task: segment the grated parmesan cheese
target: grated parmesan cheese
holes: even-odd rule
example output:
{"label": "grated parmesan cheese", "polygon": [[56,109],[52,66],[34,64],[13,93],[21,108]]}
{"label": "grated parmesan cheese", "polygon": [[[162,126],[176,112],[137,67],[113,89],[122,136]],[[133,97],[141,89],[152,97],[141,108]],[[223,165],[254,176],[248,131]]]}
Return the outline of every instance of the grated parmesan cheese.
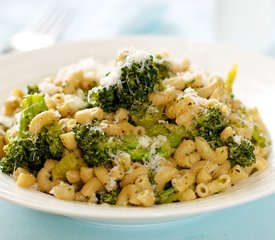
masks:
{"label": "grated parmesan cheese", "polygon": [[117,183],[115,179],[111,177],[110,178],[110,174],[106,185],[105,186],[106,190],[109,192],[117,188]]}
{"label": "grated parmesan cheese", "polygon": [[117,84],[120,86],[121,84],[120,80],[121,74],[121,68],[130,66],[133,63],[137,63],[141,64],[141,68],[142,70],[145,66],[145,61],[149,58],[150,54],[144,51],[142,51],[134,49],[129,49],[128,52],[129,52],[125,59],[122,61],[117,62],[117,66],[113,67],[108,75],[100,79],[100,84],[107,88],[110,86]]}
{"label": "grated parmesan cheese", "polygon": [[125,60],[124,65],[131,64],[134,62],[140,63],[144,63],[144,61],[150,57],[150,54],[144,51],[134,49],[133,48],[127,56]]}
{"label": "grated parmesan cheese", "polygon": [[121,85],[120,79],[121,75],[121,71],[120,67],[116,66],[117,67],[113,67],[110,71],[110,73],[106,76],[100,79],[100,84],[107,88],[110,86],[111,86],[116,84]]}
{"label": "grated parmesan cheese", "polygon": [[153,138],[153,141],[150,149],[149,156],[152,156],[156,154],[157,150],[157,148],[161,147],[161,145],[165,143],[166,141],[167,143],[167,139],[166,137],[162,135],[158,135],[158,136]]}
{"label": "grated parmesan cheese", "polygon": [[149,146],[151,143],[151,138],[149,136],[145,135],[144,136],[140,136],[138,140],[139,140],[139,146],[143,147],[144,148],[150,147]]}
{"label": "grated parmesan cheese", "polygon": [[64,94],[65,103],[68,104],[69,108],[75,112],[76,112],[81,109],[83,109],[86,105],[86,104],[80,97],[76,95],[66,94],[65,96]]}
{"label": "grated parmesan cheese", "polygon": [[238,144],[241,144],[242,137],[239,135],[234,135],[233,137],[233,141]]}
{"label": "grated parmesan cheese", "polygon": [[45,80],[45,81],[39,84],[38,87],[41,92],[46,95],[50,95],[50,96],[55,94],[59,92],[61,92],[61,88],[57,86],[53,83],[49,81]]}
{"label": "grated parmesan cheese", "polygon": [[161,156],[157,154],[154,155],[150,157],[150,161],[149,161],[145,164],[150,168],[148,169],[155,170],[161,165],[161,162],[167,160]]}

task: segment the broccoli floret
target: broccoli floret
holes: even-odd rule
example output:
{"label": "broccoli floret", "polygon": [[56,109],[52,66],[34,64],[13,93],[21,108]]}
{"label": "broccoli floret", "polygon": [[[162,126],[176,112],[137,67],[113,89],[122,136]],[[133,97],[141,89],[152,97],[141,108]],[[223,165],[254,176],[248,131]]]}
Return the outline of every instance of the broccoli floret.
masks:
{"label": "broccoli floret", "polygon": [[18,167],[23,167],[28,169],[31,173],[36,174],[38,170],[42,167],[45,161],[50,158],[55,159],[60,159],[62,155],[63,150],[63,146],[59,136],[62,133],[57,123],[50,126],[43,127],[38,135],[31,134],[28,130],[29,125],[32,119],[38,114],[44,111],[48,110],[43,96],[37,94],[29,95],[23,100],[20,119],[19,124],[19,128],[18,137],[12,140],[4,149],[5,155],[0,164],[3,172],[9,174],[10,174]]}
{"label": "broccoli floret", "polygon": [[238,164],[239,165],[243,167],[246,167],[252,165],[256,160],[254,153],[254,147],[252,143],[249,140],[245,139],[239,139],[236,141],[237,140],[233,138],[235,137],[230,137],[227,143],[229,154],[228,160],[229,160],[232,167]]}
{"label": "broccoli floret", "polygon": [[129,148],[125,151],[129,154],[130,154],[132,160],[135,161],[147,161],[149,158],[149,150],[144,148],[132,148],[134,149]]}
{"label": "broccoli floret", "polygon": [[[171,155],[172,151],[171,146],[169,141],[162,141],[164,140],[159,141],[156,137],[142,136],[130,135],[126,135],[121,138],[122,143],[120,146],[120,150],[121,150],[130,154],[132,160],[143,161],[147,161],[151,159],[149,158],[156,154],[165,158],[169,157]],[[139,138],[144,138],[145,141],[147,146],[142,146],[141,142],[143,141]],[[157,145],[156,144],[155,146],[156,142],[158,142]],[[159,133],[158,136],[160,135]]]}
{"label": "broccoli floret", "polygon": [[165,78],[169,77],[170,72],[169,69],[170,62],[166,60],[162,59],[162,57],[156,56],[157,60],[155,63],[155,67],[157,68],[159,72],[159,76],[161,80],[165,79]]}
{"label": "broccoli floret", "polygon": [[[184,127],[171,123],[167,122],[165,117],[163,113],[164,109],[163,107],[153,107],[148,104],[144,104],[136,111],[130,111],[129,113],[130,117],[130,121],[135,125],[144,127],[148,136],[153,137],[160,135],[162,135],[166,137],[170,143],[170,146],[173,148],[178,146],[182,141],[183,137],[187,136],[187,133]],[[162,123],[159,122],[162,121]]]}
{"label": "broccoli floret", "polygon": [[187,132],[184,127],[176,125],[176,124],[169,123],[165,123],[163,124],[156,124],[152,126],[149,127],[145,127],[146,131],[146,134],[151,137],[154,136],[162,135],[166,137],[169,142],[171,147],[174,148],[176,148],[182,141],[184,137],[187,137]]}
{"label": "broccoli floret", "polygon": [[100,194],[99,200],[99,204],[106,203],[111,205],[115,205],[117,200],[117,198],[120,192],[120,188],[117,188],[115,189],[110,192],[104,192]]}
{"label": "broccoli floret", "polygon": [[256,144],[263,148],[266,147],[267,143],[266,145],[266,139],[264,135],[265,134],[263,134],[260,132],[258,127],[257,126],[256,124],[254,127],[254,129],[252,135],[251,142],[254,144]]}
{"label": "broccoli floret", "polygon": [[22,167],[27,168],[29,159],[28,153],[31,152],[34,145],[31,139],[25,139],[19,138],[15,140],[14,140],[10,143],[4,147],[5,156],[0,162],[0,164],[2,172],[9,174],[13,173],[14,170],[18,167]]}
{"label": "broccoli floret", "polygon": [[99,106],[106,112],[112,112],[116,111],[119,107],[115,104],[119,103],[119,100],[117,95],[118,87],[117,85],[113,85],[113,86],[108,87],[110,88],[100,86],[92,89],[92,90],[89,91],[88,96],[88,102],[92,107]]}
{"label": "broccoli floret", "polygon": [[16,168],[21,167],[28,169],[31,173],[36,174],[38,170],[42,168],[45,161],[51,157],[49,151],[48,147],[41,138],[36,139],[32,137],[25,137],[21,138],[19,137],[10,142],[9,144],[4,147],[5,156],[0,162],[0,166],[3,172],[11,175]]}
{"label": "broccoli floret", "polygon": [[93,106],[99,106],[106,112],[114,112],[120,108],[124,108],[128,110],[135,109],[139,106],[148,101],[148,94],[154,91],[156,85],[160,84],[159,72],[154,63],[152,55],[141,61],[133,60],[130,60],[132,55],[128,55],[124,61],[117,67],[116,72],[110,72],[108,77],[113,77],[114,74],[116,79],[117,78],[116,82],[108,85],[104,85],[94,88],[89,91],[88,98],[89,103]]}
{"label": "broccoli floret", "polygon": [[137,109],[133,110],[129,112],[130,120],[131,123],[138,126],[149,127],[154,125],[158,123],[159,120],[164,120],[163,115],[164,107],[156,107],[152,106],[147,103],[146,103],[142,105]]}
{"label": "broccoli floret", "polygon": [[95,126],[91,124],[85,125],[77,125],[72,129],[75,133],[75,138],[78,144],[78,146],[82,152],[84,161],[91,167],[104,165],[105,166],[111,164],[110,154],[113,148],[115,149],[115,142],[109,141],[109,136],[106,135],[100,128]]}
{"label": "broccoli floret", "polygon": [[150,185],[155,185],[156,184],[155,177],[155,170],[151,169],[150,168],[148,172],[148,176],[149,182],[152,184]]}
{"label": "broccoli floret", "polygon": [[35,85],[28,85],[27,88],[27,93],[28,95],[32,95],[37,93],[41,93],[40,92],[39,88],[37,84],[33,84]]}
{"label": "broccoli floret", "polygon": [[202,114],[194,120],[194,127],[190,134],[191,137],[194,138],[198,136],[202,137],[207,140],[210,145],[214,149],[223,145],[222,141],[220,140],[220,136],[221,132],[230,124],[228,122],[219,109],[215,108],[212,107],[202,112]]}
{"label": "broccoli floret", "polygon": [[22,104],[20,120],[19,134],[18,132],[19,137],[22,137],[28,134],[28,127],[32,119],[38,114],[44,111],[48,110],[44,97],[38,94],[33,94],[35,95],[29,95],[23,100]]}
{"label": "broccoli floret", "polygon": [[133,161],[148,161],[152,154],[157,154],[165,158],[170,156],[172,151],[169,141],[165,141],[161,143],[154,147],[154,152],[152,152],[152,145],[154,144],[155,138],[151,138],[147,136],[148,146],[145,147],[140,144],[140,137],[135,135],[127,135],[120,137],[111,137],[107,135],[98,127],[91,124],[82,125],[78,124],[80,125],[75,126],[73,130],[75,133],[75,138],[78,144],[78,146],[82,151],[83,158],[88,165],[92,167],[95,166],[107,165],[111,164],[113,155],[120,151],[128,153]]}
{"label": "broccoli floret", "polygon": [[179,192],[173,187],[171,187],[167,189],[162,191],[162,192],[157,195],[156,202],[158,204],[165,204],[174,202],[178,201],[178,200],[180,196]]}
{"label": "broccoli floret", "polygon": [[3,172],[9,174],[13,173],[16,168],[21,167],[28,169],[31,173],[35,174],[43,167],[44,163],[47,159],[54,159],[58,160],[62,157],[63,147],[62,143],[59,137],[59,133],[61,132],[58,127],[57,122],[51,126],[45,126],[38,135],[31,135],[30,133],[21,137],[16,138],[4,147],[5,156],[0,162],[0,166]]}
{"label": "broccoli floret", "polygon": [[44,126],[39,134],[39,138],[43,140],[48,147],[49,145],[49,150],[51,155],[53,159],[60,159],[62,156],[62,152],[63,154],[64,147],[60,138],[60,136],[62,133],[62,131],[57,122],[53,123],[55,124]]}
{"label": "broccoli floret", "polygon": [[32,94],[34,95],[29,95],[23,100],[20,119],[19,124],[19,128],[18,137],[12,140],[4,149],[5,155],[0,164],[3,172],[10,174],[18,167],[23,167],[28,169],[32,173],[36,174],[38,170],[42,167],[44,163],[47,159],[51,158],[59,160],[61,158],[63,150],[63,146],[61,141],[59,137],[61,133],[61,131],[56,122],[52,125],[43,127],[38,135],[31,134],[28,130],[29,125],[32,119],[38,114],[44,111],[48,110],[45,102],[44,97],[38,94]]}

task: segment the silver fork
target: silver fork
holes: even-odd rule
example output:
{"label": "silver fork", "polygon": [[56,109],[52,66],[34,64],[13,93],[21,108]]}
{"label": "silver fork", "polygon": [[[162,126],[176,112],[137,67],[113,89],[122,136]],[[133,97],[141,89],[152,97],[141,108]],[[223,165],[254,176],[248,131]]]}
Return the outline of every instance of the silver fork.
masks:
{"label": "silver fork", "polygon": [[20,51],[27,51],[49,46],[55,43],[55,42],[71,19],[72,17],[72,12],[70,8],[66,6],[59,4],[52,4],[46,6],[43,12],[40,13],[35,19],[19,32],[14,35],[11,39],[9,46],[3,49],[2,53],[7,53],[15,50]]}

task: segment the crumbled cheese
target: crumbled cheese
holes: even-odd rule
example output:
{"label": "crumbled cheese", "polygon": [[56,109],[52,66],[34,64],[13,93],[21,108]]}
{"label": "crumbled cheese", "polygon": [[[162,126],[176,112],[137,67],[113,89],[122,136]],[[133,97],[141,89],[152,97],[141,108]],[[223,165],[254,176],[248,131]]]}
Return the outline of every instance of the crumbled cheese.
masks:
{"label": "crumbled cheese", "polygon": [[21,114],[21,112],[19,112],[14,115],[16,123],[16,124],[20,122]]}
{"label": "crumbled cheese", "polygon": [[228,109],[223,108],[225,105],[217,100],[218,99],[209,99],[198,96],[196,91],[193,88],[189,87],[185,89],[183,93],[178,96],[177,99],[181,99],[186,97],[190,97],[195,105],[201,107],[206,108],[215,107],[220,109],[224,111],[225,111],[226,114],[229,114],[227,110]]}
{"label": "crumbled cheese", "polygon": [[147,109],[147,113],[153,113],[151,114],[158,113],[159,113],[159,111],[157,107],[152,106],[148,106]]}
{"label": "crumbled cheese", "polygon": [[238,144],[241,144],[242,137],[239,135],[234,135],[233,137],[233,141]]}
{"label": "crumbled cheese", "polygon": [[120,80],[121,72],[121,68],[117,66],[115,67],[113,67],[110,71],[108,75],[100,79],[100,84],[108,88],[108,87],[116,84],[121,85]]}
{"label": "crumbled cheese", "polygon": [[61,181],[58,185],[54,186],[49,192],[50,194],[55,195],[56,188],[57,189],[61,187],[66,187],[71,186],[69,184],[64,182],[65,181]]}
{"label": "crumbled cheese", "polygon": [[128,161],[129,165],[131,161],[131,157],[129,153],[119,150],[114,154],[110,153],[110,157],[111,157],[113,162],[115,165],[119,165],[123,167],[124,168],[128,168],[124,165],[127,164]]}
{"label": "crumbled cheese", "polygon": [[138,50],[133,49],[129,49],[128,54],[126,57],[126,59],[117,63],[117,66],[113,67],[110,71],[108,75],[100,79],[100,84],[107,88],[110,86],[117,84],[120,86],[121,86],[120,78],[121,76],[121,68],[127,66],[128,66],[135,62],[141,64],[141,68],[142,70],[145,66],[145,60],[147,60],[149,58],[150,54],[146,52]]}
{"label": "crumbled cheese", "polygon": [[54,110],[50,109],[49,111],[54,113],[54,115],[58,118],[62,117],[61,116],[60,113],[56,110]]}
{"label": "crumbled cheese", "polygon": [[157,123],[162,124],[168,124],[169,122],[161,119],[157,121],[159,122]]}
{"label": "crumbled cheese", "polygon": [[193,88],[189,87],[185,89],[183,93],[185,94],[183,95],[188,95],[196,97],[198,97],[197,93]]}
{"label": "crumbled cheese", "polygon": [[117,183],[114,178],[113,178],[109,176],[109,178],[106,185],[105,186],[106,190],[109,192],[117,188]]}
{"label": "crumbled cheese", "polygon": [[15,121],[15,119],[17,119],[19,120],[21,115],[21,113],[17,113],[15,116],[15,118],[13,117],[3,116],[5,115],[1,116],[0,117],[0,124],[6,127],[6,128],[10,128],[14,125]]}
{"label": "crumbled cheese", "polygon": [[38,86],[40,91],[44,94],[53,95],[59,92],[61,92],[61,88],[57,86],[53,83],[48,81],[45,81],[41,82]]}
{"label": "crumbled cheese", "polygon": [[83,109],[86,105],[86,104],[79,96],[75,95],[67,94],[68,95],[64,95],[65,102],[70,108],[72,110],[75,112],[76,112],[81,109]]}
{"label": "crumbled cheese", "polygon": [[150,162],[149,160],[146,164],[149,168],[150,169],[155,170],[159,167],[161,162],[166,160],[164,159],[166,158],[164,158],[161,156],[157,154],[156,154],[152,156],[150,156]]}
{"label": "crumbled cheese", "polygon": [[107,71],[108,67],[96,62],[95,60],[91,58],[87,58],[87,59],[82,60],[77,63],[69,65],[60,69],[55,77],[54,82],[58,85],[64,85],[66,82],[71,81],[77,81],[79,80],[84,81],[88,79],[92,79],[93,81],[98,82],[104,75]]}
{"label": "crumbled cheese", "polygon": [[147,52],[139,50],[132,49],[132,51],[130,51],[130,52],[127,56],[125,62],[126,66],[128,64],[134,63],[133,62],[141,63],[145,62],[143,61],[147,59],[150,57],[150,54]]}
{"label": "crumbled cheese", "polygon": [[152,143],[149,154],[151,156],[156,154],[157,150],[157,148],[161,147],[161,145],[165,143],[166,141],[167,143],[167,139],[166,137],[162,135],[158,135],[157,137],[154,137]]}
{"label": "crumbled cheese", "polygon": [[185,82],[189,82],[196,78],[198,75],[198,73],[189,71],[185,71],[187,72],[181,72],[180,75]]}
{"label": "crumbled cheese", "polygon": [[203,98],[197,95],[197,93],[193,88],[189,87],[185,89],[182,96],[180,97],[188,97],[186,96],[190,97],[193,101],[195,105],[196,104],[198,106],[206,105],[208,100],[209,99]]}
{"label": "crumbled cheese", "polygon": [[138,138],[139,142],[139,146],[143,147],[144,148],[150,147],[149,146],[151,142],[151,138],[149,136],[143,135],[145,136],[141,136]]}
{"label": "crumbled cheese", "polygon": [[106,71],[106,66],[101,65],[103,64],[98,63],[92,58],[87,58],[82,60],[77,64],[77,68],[82,70],[84,78],[92,78],[98,81],[99,81],[99,79],[105,75]]}
{"label": "crumbled cheese", "polygon": [[[90,129],[94,129],[92,130],[103,132],[102,128],[101,128],[98,126],[91,126]],[[110,142],[114,139],[110,138],[109,137],[108,142]]]}

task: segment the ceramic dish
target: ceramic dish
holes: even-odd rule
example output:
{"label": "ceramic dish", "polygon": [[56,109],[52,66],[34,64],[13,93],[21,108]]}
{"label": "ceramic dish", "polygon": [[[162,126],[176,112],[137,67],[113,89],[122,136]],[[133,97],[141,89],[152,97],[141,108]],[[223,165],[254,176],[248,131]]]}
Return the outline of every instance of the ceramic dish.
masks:
{"label": "ceramic dish", "polygon": [[[16,86],[23,87],[30,83],[40,82],[45,76],[56,72],[61,67],[87,57],[93,57],[103,62],[113,59],[118,49],[125,47],[133,47],[155,52],[166,49],[172,56],[189,58],[193,66],[216,72],[224,76],[233,63],[237,63],[239,67],[239,72],[234,89],[236,97],[240,99],[248,106],[257,106],[270,132],[271,137],[275,137],[275,114],[272,107],[275,102],[275,61],[260,55],[243,52],[228,46],[200,43],[191,43],[180,39],[153,37],[125,37],[103,40],[97,40],[81,42],[65,43],[48,48],[27,53],[14,54],[9,56],[0,58],[0,104],[6,99],[10,91]],[[32,190],[27,190],[16,187],[14,180],[5,174],[0,173],[0,197],[13,203],[37,210],[104,224],[122,224],[126,225],[147,224],[165,222],[207,212],[239,205],[268,195],[275,192],[275,161],[274,150],[272,150],[269,157],[268,169],[254,174],[249,178],[227,191],[207,198],[184,203],[177,203],[146,208],[134,207],[117,207],[94,205],[87,205],[79,203],[57,200],[52,196]]]}

